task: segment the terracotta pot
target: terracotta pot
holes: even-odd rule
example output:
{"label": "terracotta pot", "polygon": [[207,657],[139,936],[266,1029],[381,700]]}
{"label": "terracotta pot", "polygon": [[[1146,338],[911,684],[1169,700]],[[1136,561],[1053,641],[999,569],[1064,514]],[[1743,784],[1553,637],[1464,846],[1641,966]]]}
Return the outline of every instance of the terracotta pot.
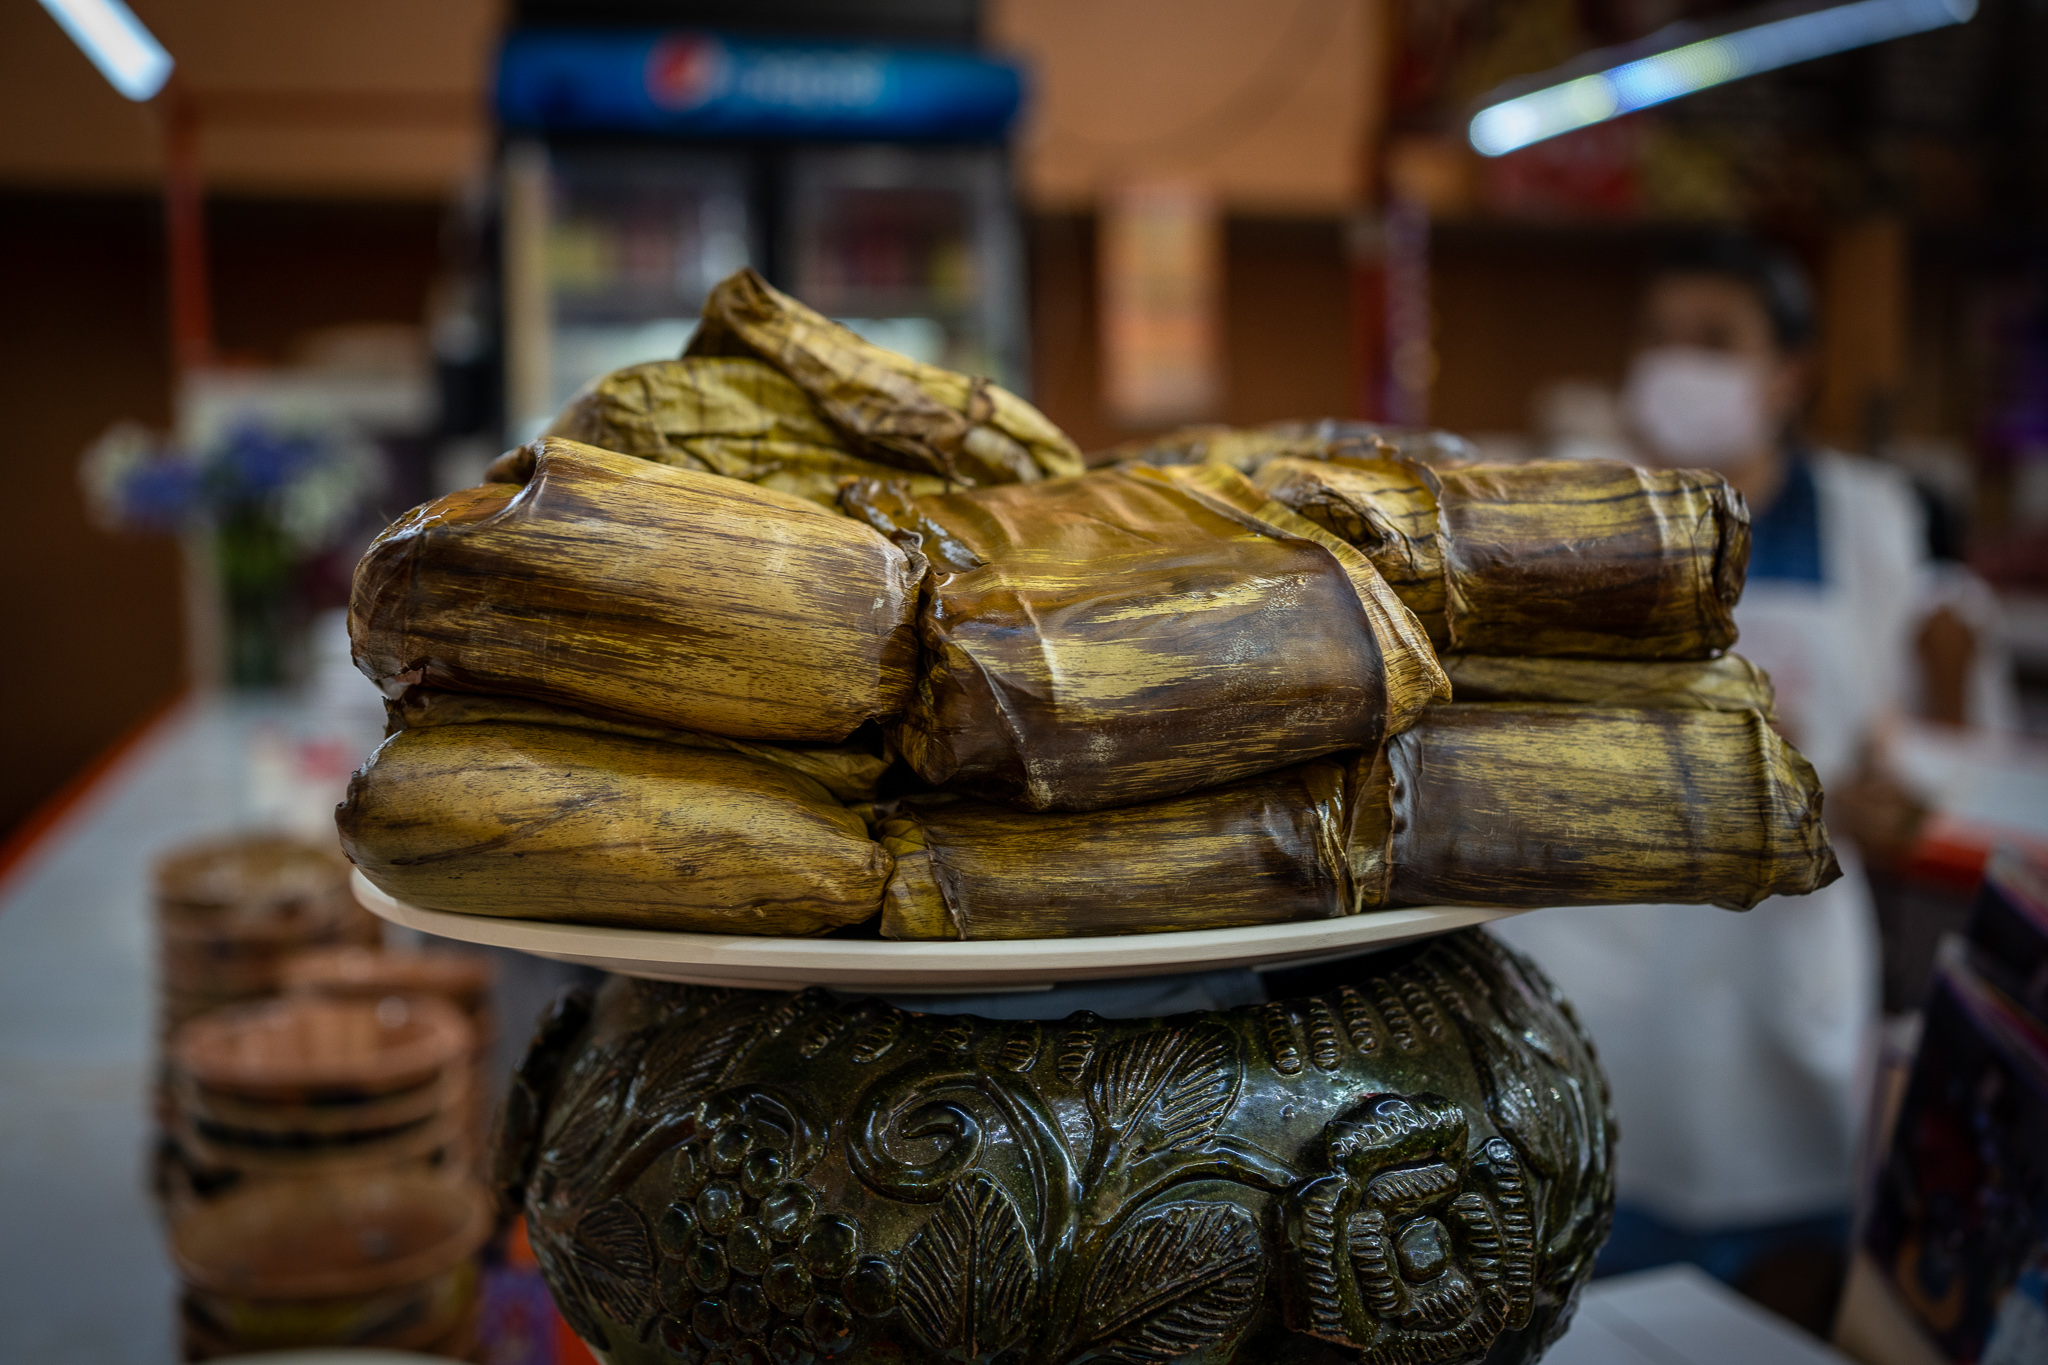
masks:
{"label": "terracotta pot", "polygon": [[225,1001],[278,994],[285,987],[287,966],[308,949],[342,942],[339,927],[329,926],[317,934],[270,941],[200,935],[181,937],[166,932],[159,941],[159,968],[166,987],[183,992],[203,992],[225,997]]}
{"label": "terracotta pot", "polygon": [[295,954],[282,965],[281,984],[290,991],[359,998],[380,998],[388,994],[427,995],[445,999],[469,1016],[473,1025],[489,1017],[495,973],[491,959],[475,953],[382,951],[358,947],[339,947]]}
{"label": "terracotta pot", "polygon": [[188,1361],[240,1356],[252,1349],[285,1349],[327,1345],[403,1350],[435,1356],[460,1356],[472,1343],[479,1275],[474,1262],[466,1262],[424,1282],[356,1298],[264,1301],[190,1291],[181,1297],[181,1332]]}
{"label": "terracotta pot", "polygon": [[224,1117],[221,1111],[234,1102],[190,1103],[178,1112],[170,1128],[177,1144],[197,1168],[214,1173],[309,1176],[420,1163],[467,1162],[473,1150],[467,1088],[457,1080],[453,1085],[440,1082],[395,1097],[407,1112],[390,1112],[400,1107],[390,1097],[361,1106],[339,1106],[331,1113],[303,1110],[270,1116],[238,1109]]}
{"label": "terracotta pot", "polygon": [[262,1101],[204,1087],[184,1076],[175,1077],[171,1086],[178,1111],[199,1128],[250,1134],[253,1141],[282,1146],[324,1137],[344,1141],[421,1124],[459,1108],[468,1101],[469,1083],[462,1069],[454,1069],[418,1086],[353,1102],[329,1103]]}
{"label": "terracotta pot", "polygon": [[543,1024],[509,1094],[497,1171],[525,1212],[534,1252],[565,1318],[614,1365],[812,1360],[1060,1365],[1089,1360],[1238,1362],[1532,1361],[1564,1330],[1612,1216],[1611,1115],[1590,1046],[1536,969],[1473,931],[1290,976],[1296,995],[1266,1005],[1158,1020],[1001,1021],[910,1012],[824,993],[754,993],[613,979],[595,996],[569,997]]}
{"label": "terracotta pot", "polygon": [[274,992],[266,988],[262,992],[187,990],[166,982],[160,996],[161,1040],[167,1050],[170,1040],[183,1025],[201,1016],[226,1007],[269,997]]}
{"label": "terracotta pot", "polygon": [[209,1090],[265,1101],[299,1103],[382,1096],[428,1083],[469,1056],[474,1039],[469,1024],[453,1006],[431,997],[388,996],[378,1000],[294,996],[219,1010],[183,1025],[174,1039],[171,1058],[179,1071]]}
{"label": "terracotta pot", "polygon": [[495,1030],[492,996],[496,975],[494,963],[483,954],[458,952],[400,952],[344,946],[296,954],[286,960],[279,976],[284,989],[294,993],[353,999],[376,999],[392,994],[437,997],[460,1009],[471,1024],[473,1043],[467,1067],[471,1074],[463,1120],[472,1151],[480,1149],[488,1134],[495,1076],[487,1073]]}
{"label": "terracotta pot", "polygon": [[160,922],[173,932],[259,939],[303,938],[322,929],[359,923],[365,914],[354,909],[347,891],[347,865],[334,846],[276,834],[254,834],[228,837],[187,846],[160,858],[153,873]]}
{"label": "terracotta pot", "polygon": [[413,1341],[407,1333],[398,1342],[380,1341],[370,1345],[337,1346],[327,1349],[302,1345],[252,1351],[249,1347],[224,1335],[220,1326],[211,1319],[212,1307],[187,1295],[181,1301],[181,1355],[186,1362],[232,1358],[236,1365],[444,1365],[448,1360],[469,1361],[478,1359],[478,1306],[474,1299],[455,1327],[432,1339]]}
{"label": "terracotta pot", "polygon": [[350,1345],[422,1349],[462,1333],[474,1305],[477,1277],[474,1255],[491,1230],[491,1202],[481,1187],[425,1175],[387,1174],[358,1180],[284,1181],[253,1186],[187,1212],[171,1228],[172,1255],[185,1284],[184,1312],[188,1354],[204,1355],[293,1346]]}
{"label": "terracotta pot", "polygon": [[388,1169],[454,1167],[468,1169],[472,1147],[465,1113],[452,1111],[428,1120],[381,1132],[335,1136],[294,1135],[283,1141],[201,1125],[181,1116],[171,1131],[176,1143],[195,1168],[216,1177],[228,1175],[324,1179]]}
{"label": "terracotta pot", "polygon": [[159,860],[154,872],[160,983],[160,1029],[165,1039],[187,1021],[218,1007],[274,995],[281,989],[283,965],[291,955],[311,949],[375,943],[382,937],[378,922],[355,904],[347,889],[347,866],[334,847],[278,835],[250,835],[210,841],[182,848]]}

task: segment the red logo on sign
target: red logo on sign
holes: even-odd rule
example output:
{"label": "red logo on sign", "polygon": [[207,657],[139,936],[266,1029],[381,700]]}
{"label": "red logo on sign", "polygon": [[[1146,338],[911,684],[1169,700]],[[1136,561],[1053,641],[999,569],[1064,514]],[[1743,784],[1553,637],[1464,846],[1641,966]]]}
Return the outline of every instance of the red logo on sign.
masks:
{"label": "red logo on sign", "polygon": [[664,109],[683,110],[697,107],[722,94],[728,78],[729,56],[718,39],[703,35],[680,35],[660,41],[649,56],[645,76],[647,92],[654,103]]}

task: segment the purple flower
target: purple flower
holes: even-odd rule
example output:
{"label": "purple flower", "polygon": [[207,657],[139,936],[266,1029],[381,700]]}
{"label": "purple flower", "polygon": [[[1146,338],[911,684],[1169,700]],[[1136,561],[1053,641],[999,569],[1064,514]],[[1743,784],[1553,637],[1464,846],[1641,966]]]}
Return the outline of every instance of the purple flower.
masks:
{"label": "purple flower", "polygon": [[208,461],[210,479],[221,502],[259,501],[279,493],[322,456],[319,444],[308,436],[277,431],[253,424],[236,427]]}
{"label": "purple flower", "polygon": [[202,486],[200,470],[181,459],[159,457],[139,462],[128,471],[120,486],[121,521],[140,529],[164,531],[177,530],[187,523],[199,508]]}

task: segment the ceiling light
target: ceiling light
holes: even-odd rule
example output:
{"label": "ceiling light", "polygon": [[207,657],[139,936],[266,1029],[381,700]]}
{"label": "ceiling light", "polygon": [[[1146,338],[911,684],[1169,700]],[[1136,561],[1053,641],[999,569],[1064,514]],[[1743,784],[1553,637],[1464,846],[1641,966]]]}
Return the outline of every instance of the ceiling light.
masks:
{"label": "ceiling light", "polygon": [[159,93],[171,73],[173,58],[121,0],[41,0],[42,4],[117,91],[132,101],[145,101]]}
{"label": "ceiling light", "polygon": [[[1699,30],[1667,30],[1646,44],[1661,51],[1615,64],[1622,50],[1599,52],[1525,82],[1539,88],[1488,104],[1475,115],[1469,126],[1469,143],[1482,154],[1496,157],[1551,137],[1749,75],[1969,20],[1977,10],[1977,0],[1859,0],[1750,25],[1708,38],[1680,42]],[[1591,64],[1605,69],[1565,78]]]}

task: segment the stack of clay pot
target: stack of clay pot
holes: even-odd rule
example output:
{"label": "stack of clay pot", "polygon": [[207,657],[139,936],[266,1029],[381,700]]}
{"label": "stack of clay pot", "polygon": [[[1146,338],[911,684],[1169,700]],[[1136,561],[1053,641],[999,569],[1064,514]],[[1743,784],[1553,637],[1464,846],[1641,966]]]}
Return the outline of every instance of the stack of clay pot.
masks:
{"label": "stack of clay pot", "polygon": [[495,973],[491,960],[481,954],[455,951],[407,952],[342,946],[304,953],[287,960],[282,969],[282,986],[287,994],[351,1000],[379,1000],[391,996],[423,996],[444,1000],[462,1013],[471,1028],[472,1046],[468,1061],[468,1118],[465,1131],[474,1151],[479,1151],[488,1129],[494,1078],[489,1072],[489,1060],[496,1029],[492,1002]]}
{"label": "stack of clay pot", "polygon": [[168,1053],[181,1026],[225,1006],[271,998],[279,993],[284,962],[308,949],[378,943],[382,927],[347,891],[348,866],[331,844],[260,831],[216,838],[176,848],[158,860],[153,873],[160,974],[159,1042],[162,1049],[154,1104],[159,1134],[154,1182],[160,1195],[172,1205],[191,1193],[209,1193],[234,1175],[200,1167],[178,1141],[178,1107]]}
{"label": "stack of clay pot", "polygon": [[490,1232],[492,1201],[474,1172],[474,1029],[461,1009],[434,995],[301,993],[216,1010],[184,1024],[175,1035],[168,1064],[175,1144],[194,1177],[174,1203],[170,1242],[185,1283],[184,1332],[188,1360],[299,1346],[358,1346],[461,1355],[470,1348],[477,1288],[476,1253]]}
{"label": "stack of clay pot", "polygon": [[169,1068],[174,1137],[190,1168],[203,1174],[202,1192],[260,1177],[346,1178],[364,1171],[409,1167],[466,1167],[471,1150],[473,1029],[461,1012],[441,998],[397,995],[354,999],[305,994],[219,1009],[185,1024],[174,1037]]}
{"label": "stack of clay pot", "polygon": [[172,1253],[183,1282],[182,1331],[185,1360],[205,1360],[253,1352],[323,1346],[371,1347],[467,1359],[474,1353],[478,1279],[477,1253],[491,1232],[492,1206],[482,1187],[422,1170],[392,1171],[343,1180],[294,1179],[254,1184],[188,1211],[172,1228]]}
{"label": "stack of clay pot", "polygon": [[284,960],[314,947],[375,944],[381,939],[379,922],[356,904],[347,889],[348,866],[331,843],[316,843],[280,835],[257,834],[208,842],[176,850],[158,863],[154,877],[161,970],[163,1036],[167,1039],[182,1023],[221,1006],[278,994]]}

